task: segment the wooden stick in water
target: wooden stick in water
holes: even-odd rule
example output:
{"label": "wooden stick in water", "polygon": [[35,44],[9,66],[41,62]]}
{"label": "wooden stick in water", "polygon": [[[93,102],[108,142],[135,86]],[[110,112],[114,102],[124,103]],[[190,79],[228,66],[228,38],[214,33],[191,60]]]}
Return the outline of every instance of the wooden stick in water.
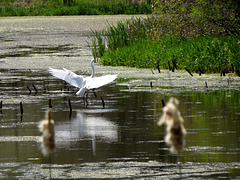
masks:
{"label": "wooden stick in water", "polygon": [[22,116],[23,114],[23,109],[22,100],[20,103],[20,110]]}
{"label": "wooden stick in water", "polygon": [[186,67],[185,69],[192,77],[193,75]]}
{"label": "wooden stick in water", "polygon": [[1,101],[0,104],[0,113],[2,114],[3,101]]}
{"label": "wooden stick in water", "polygon": [[164,107],[165,107],[165,103],[164,99],[161,99],[162,105]]}
{"label": "wooden stick in water", "polygon": [[52,108],[51,98],[50,100],[49,98],[49,108]]}
{"label": "wooden stick in water", "polygon": [[32,94],[31,93],[31,89],[27,86],[28,91],[29,89],[29,94],[28,95]]}
{"label": "wooden stick in water", "polygon": [[151,69],[152,74],[154,74],[153,70]]}
{"label": "wooden stick in water", "polygon": [[35,96],[38,92],[38,91],[35,85],[33,83],[32,85],[35,91]]}
{"label": "wooden stick in water", "polygon": [[68,99],[68,102],[70,110],[70,115],[72,112],[72,108],[71,101],[72,100]]}
{"label": "wooden stick in water", "polygon": [[161,73],[159,63],[157,67],[159,73]]}

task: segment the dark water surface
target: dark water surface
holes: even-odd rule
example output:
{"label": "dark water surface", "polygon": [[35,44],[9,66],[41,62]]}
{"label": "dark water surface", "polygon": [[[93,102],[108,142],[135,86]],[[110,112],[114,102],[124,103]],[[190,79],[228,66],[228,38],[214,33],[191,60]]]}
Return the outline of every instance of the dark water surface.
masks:
{"label": "dark water surface", "polygon": [[[179,178],[225,178],[240,179],[240,173],[240,120],[240,90],[222,90],[204,92],[188,91],[184,92],[163,94],[159,92],[153,92],[146,90],[151,87],[145,87],[144,91],[130,92],[127,86],[118,86],[118,82],[95,90],[99,98],[95,98],[93,94],[89,95],[89,106],[85,106],[82,99],[75,95],[76,89],[42,71],[1,70],[0,91],[0,98],[3,103],[0,115],[0,178],[32,179],[47,178],[67,179],[76,178],[121,178],[125,179],[134,178],[162,179]],[[172,95],[180,100],[180,110],[185,121],[185,126],[187,130],[186,145],[183,153],[180,157],[170,154],[168,148],[163,141],[165,131],[165,127],[158,127],[157,123],[162,113],[161,99],[168,100]],[[53,107],[53,119],[55,120],[56,150],[49,159],[41,154],[38,126],[40,120],[44,118],[50,99]],[[70,98],[73,109],[72,114],[70,114],[68,102]],[[19,103],[23,102],[23,116],[21,116]],[[102,108],[101,95],[105,101],[106,108]],[[32,83],[38,90],[37,94],[34,89]],[[31,89],[31,94],[27,87],[27,86]]]}

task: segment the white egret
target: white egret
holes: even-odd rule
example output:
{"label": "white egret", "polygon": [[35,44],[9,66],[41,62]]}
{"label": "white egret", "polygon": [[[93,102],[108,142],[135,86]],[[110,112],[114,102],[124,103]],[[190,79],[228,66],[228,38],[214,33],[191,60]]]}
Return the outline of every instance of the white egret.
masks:
{"label": "white egret", "polygon": [[116,79],[118,74],[112,75],[107,75],[98,77],[94,77],[94,72],[95,74],[94,67],[94,59],[93,59],[90,64],[92,71],[92,73],[90,77],[88,77],[84,78],[83,76],[75,74],[75,73],[71,71],[64,68],[62,70],[50,68],[49,66],[49,72],[54,76],[65,81],[71,85],[80,89],[76,94],[81,97],[83,97],[86,91],[89,90],[101,87],[112,82]]}

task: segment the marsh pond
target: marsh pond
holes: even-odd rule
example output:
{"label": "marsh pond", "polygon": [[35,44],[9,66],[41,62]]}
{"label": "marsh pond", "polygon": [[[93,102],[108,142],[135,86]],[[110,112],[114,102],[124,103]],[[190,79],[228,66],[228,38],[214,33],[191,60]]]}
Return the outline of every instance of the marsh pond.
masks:
{"label": "marsh pond", "polygon": [[[199,178],[208,179],[240,179],[240,78],[228,73],[225,77],[214,75],[190,76],[187,72],[181,71],[171,72],[163,69],[160,74],[156,70],[119,67],[104,67],[95,63],[96,76],[119,73],[118,79],[110,84],[95,90],[97,98],[93,93],[89,93],[87,107],[82,98],[76,96],[77,89],[49,74],[48,67],[57,68],[66,68],[84,76],[88,76],[92,73],[89,64],[92,58],[91,49],[87,42],[92,29],[100,30],[112,23],[132,17],[133,16],[69,16],[65,17],[14,17],[0,18],[0,99],[1,103],[0,116],[0,179],[44,179],[48,178],[57,179],[100,179],[195,179]],[[184,119],[184,125],[187,131],[185,148],[179,156],[170,153],[164,141],[165,127],[159,127],[157,123],[162,114],[162,99],[167,102],[170,97],[175,97],[180,101],[179,108]],[[39,122],[45,117],[45,113],[49,106],[50,101],[52,106],[52,117],[55,122],[55,132],[56,150],[48,157],[42,156],[40,138],[41,134],[38,129]],[[104,108],[100,97],[104,98]]]}

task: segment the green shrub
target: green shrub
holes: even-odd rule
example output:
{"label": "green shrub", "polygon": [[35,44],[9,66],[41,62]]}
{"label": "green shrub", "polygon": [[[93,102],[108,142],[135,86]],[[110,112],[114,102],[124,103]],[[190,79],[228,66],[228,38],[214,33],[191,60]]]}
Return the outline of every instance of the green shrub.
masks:
{"label": "green shrub", "polygon": [[146,4],[130,4],[125,2],[119,1],[116,3],[112,3],[108,1],[99,1],[93,2],[95,1],[84,0],[86,1],[74,1],[68,5],[64,5],[58,1],[46,1],[46,4],[42,4],[42,0],[35,4],[24,4],[16,6],[13,2],[12,3],[6,3],[0,7],[0,16],[32,16],[39,15],[37,16],[45,15],[43,16],[64,15],[103,15],[108,14],[106,15],[115,14],[150,14],[152,11],[150,5]]}

